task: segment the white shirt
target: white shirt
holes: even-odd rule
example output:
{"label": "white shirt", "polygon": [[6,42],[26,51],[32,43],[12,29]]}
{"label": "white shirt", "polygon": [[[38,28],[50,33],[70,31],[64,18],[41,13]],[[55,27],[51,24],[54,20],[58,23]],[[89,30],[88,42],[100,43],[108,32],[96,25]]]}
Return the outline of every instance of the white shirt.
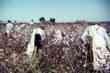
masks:
{"label": "white shirt", "polygon": [[60,30],[56,29],[55,32],[54,37],[58,40],[62,40],[62,34]]}
{"label": "white shirt", "polygon": [[[92,25],[94,26],[90,26],[85,29],[85,31],[81,37],[84,42],[86,40],[86,36],[88,35],[92,37],[92,43],[93,41],[92,46],[92,48],[94,59],[93,63],[94,67],[94,69],[100,69],[100,67],[104,64],[106,64],[106,58],[108,54],[110,57],[110,39],[106,32],[106,30],[102,27],[98,25]],[[105,47],[109,46],[108,47],[108,48]]]}
{"label": "white shirt", "polygon": [[32,21],[29,22],[31,26],[32,25],[35,23]]}
{"label": "white shirt", "polygon": [[[92,37],[96,47],[100,47],[105,48],[106,46],[106,45],[110,46],[108,45],[110,42],[109,39],[110,41],[109,37],[106,32],[106,28],[105,30],[103,27],[96,25],[92,25],[94,26],[90,26],[85,29],[85,31],[81,37],[83,40],[84,41],[87,39],[85,37],[88,35]],[[108,44],[107,44],[107,43],[108,43]]]}
{"label": "white shirt", "polygon": [[41,35],[41,39],[44,40],[46,36],[45,35],[44,29],[43,31],[41,28],[36,28],[38,29],[33,29],[33,35],[36,34],[40,34]]}
{"label": "white shirt", "polygon": [[6,31],[7,33],[11,32],[12,28],[14,27],[12,23],[8,23],[7,25],[6,23]]}

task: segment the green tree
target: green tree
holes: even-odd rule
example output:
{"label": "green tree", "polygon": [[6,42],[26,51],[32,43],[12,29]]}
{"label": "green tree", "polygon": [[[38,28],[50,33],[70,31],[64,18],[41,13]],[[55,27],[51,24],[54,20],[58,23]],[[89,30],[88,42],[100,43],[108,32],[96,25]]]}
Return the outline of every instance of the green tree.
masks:
{"label": "green tree", "polygon": [[50,22],[55,23],[55,18],[50,18]]}
{"label": "green tree", "polygon": [[40,17],[39,20],[41,23],[45,22],[46,21],[44,17]]}

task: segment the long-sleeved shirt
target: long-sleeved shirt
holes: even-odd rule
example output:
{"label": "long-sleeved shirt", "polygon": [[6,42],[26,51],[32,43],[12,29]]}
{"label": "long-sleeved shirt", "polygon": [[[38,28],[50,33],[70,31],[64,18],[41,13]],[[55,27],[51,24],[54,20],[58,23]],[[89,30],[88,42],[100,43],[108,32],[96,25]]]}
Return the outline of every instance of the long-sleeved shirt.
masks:
{"label": "long-sleeved shirt", "polygon": [[12,23],[8,23],[7,25],[6,23],[6,32],[8,33],[12,31],[13,27],[14,27]]}
{"label": "long-sleeved shirt", "polygon": [[82,36],[81,35],[81,39],[85,42],[86,42],[86,36],[91,36],[93,39],[95,46],[98,47],[106,48],[107,45],[110,49],[110,39],[107,33],[106,34],[106,29],[105,29],[102,27],[98,25],[92,25],[94,26],[90,26],[86,28]]}
{"label": "long-sleeved shirt", "polygon": [[35,46],[34,46],[35,34],[40,34],[41,35],[41,39],[44,40],[46,36],[45,35],[44,29],[43,31],[41,28],[35,28],[37,29],[33,29],[33,33],[31,34],[31,38],[29,44],[28,44],[26,53],[31,57],[34,50]]}
{"label": "long-sleeved shirt", "polygon": [[84,32],[82,36],[81,35],[81,39],[85,42],[86,42],[86,36],[91,36],[92,38],[92,48],[94,60],[93,58],[94,62],[93,60],[94,69],[100,69],[102,65],[103,67],[104,64],[108,64],[106,63],[107,59],[107,56],[110,56],[110,39],[106,32],[106,31],[107,30],[102,27],[98,25],[93,25],[88,27],[87,27]]}

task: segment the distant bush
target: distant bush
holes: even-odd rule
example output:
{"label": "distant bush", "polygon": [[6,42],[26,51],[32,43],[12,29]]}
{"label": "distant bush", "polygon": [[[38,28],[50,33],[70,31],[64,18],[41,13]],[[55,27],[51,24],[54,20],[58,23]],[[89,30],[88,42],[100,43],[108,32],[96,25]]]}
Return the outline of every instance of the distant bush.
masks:
{"label": "distant bush", "polygon": [[50,22],[55,23],[55,18],[50,18]]}
{"label": "distant bush", "polygon": [[41,22],[45,22],[46,21],[44,17],[40,17],[39,20]]}

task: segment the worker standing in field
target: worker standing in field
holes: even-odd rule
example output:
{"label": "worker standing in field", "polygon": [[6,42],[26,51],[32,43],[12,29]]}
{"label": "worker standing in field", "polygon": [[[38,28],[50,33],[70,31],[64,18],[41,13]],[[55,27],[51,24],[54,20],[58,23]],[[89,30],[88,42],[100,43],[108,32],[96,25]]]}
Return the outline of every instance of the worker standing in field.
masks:
{"label": "worker standing in field", "polygon": [[[93,62],[92,63],[94,70],[98,71],[105,70],[107,69],[107,65],[110,64],[110,39],[106,32],[106,29],[97,24],[89,26],[85,29],[85,30],[81,37],[81,38],[85,44],[87,41],[86,41],[88,36],[90,36],[92,39],[92,49],[91,47],[93,54]],[[105,73],[107,73],[106,71]]]}
{"label": "worker standing in field", "polygon": [[62,34],[61,30],[57,29],[54,30],[53,39],[54,43],[56,44],[60,43],[63,37],[62,38]]}
{"label": "worker standing in field", "polygon": [[34,23],[34,20],[33,19],[28,23],[31,25],[35,24]]}
{"label": "worker standing in field", "polygon": [[45,39],[45,33],[42,27],[34,29],[33,28],[33,32],[32,32],[30,41],[28,45],[26,53],[30,56],[32,56],[34,49],[35,49],[37,53],[38,53],[41,48],[42,48],[43,44],[42,44]]}
{"label": "worker standing in field", "polygon": [[34,44],[37,49],[37,51],[38,53],[40,48],[41,49],[43,45],[43,41],[45,40],[45,33],[43,29],[41,28],[36,28],[38,29],[34,30],[35,33],[36,31],[35,36]]}
{"label": "worker standing in field", "polygon": [[30,66],[34,73],[37,73],[35,72],[40,71],[40,69],[38,70],[37,71],[36,67],[39,67],[39,63],[41,58],[42,58],[42,52],[43,42],[45,39],[45,35],[44,28],[42,25],[41,27],[35,28],[34,28],[32,32],[30,41],[27,47],[26,55],[27,54],[29,58],[30,59],[28,59],[30,63]]}
{"label": "worker standing in field", "polygon": [[61,42],[63,38],[61,29],[60,29],[55,25],[52,26],[54,27],[53,30],[51,42],[50,44],[59,45],[60,45]]}
{"label": "worker standing in field", "polygon": [[14,26],[9,19],[8,22],[6,25],[6,32],[9,37],[10,35],[10,34],[13,30]]}

